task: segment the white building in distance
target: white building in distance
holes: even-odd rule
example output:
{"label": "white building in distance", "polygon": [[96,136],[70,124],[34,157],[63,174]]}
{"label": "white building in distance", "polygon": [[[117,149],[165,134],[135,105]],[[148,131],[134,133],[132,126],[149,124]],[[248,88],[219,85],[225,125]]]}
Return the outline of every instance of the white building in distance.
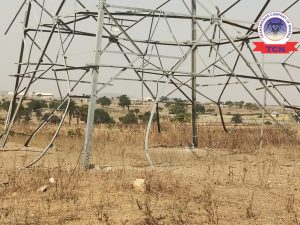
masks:
{"label": "white building in distance", "polygon": [[151,97],[147,97],[143,99],[143,101],[148,102],[153,102],[155,100]]}
{"label": "white building in distance", "polygon": [[55,98],[54,94],[50,93],[36,92],[38,93],[33,93],[32,97],[35,98],[37,98],[45,100],[53,100]]}
{"label": "white building in distance", "polygon": [[[38,99],[47,100],[53,100],[55,98],[54,94],[50,93],[37,92],[33,92],[31,93],[27,93],[27,97],[30,98]],[[14,92],[9,92],[7,93],[8,97],[12,97],[14,94]],[[24,96],[24,92],[22,92],[18,94],[18,97],[22,97]]]}

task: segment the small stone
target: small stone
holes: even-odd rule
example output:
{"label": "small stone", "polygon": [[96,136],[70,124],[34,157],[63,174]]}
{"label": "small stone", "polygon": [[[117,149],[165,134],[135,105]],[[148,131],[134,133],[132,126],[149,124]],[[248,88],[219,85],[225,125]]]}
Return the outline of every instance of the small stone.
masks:
{"label": "small stone", "polygon": [[54,184],[55,183],[55,179],[52,177],[50,178],[49,179],[49,183]]}
{"label": "small stone", "polygon": [[0,185],[2,186],[5,186],[9,184],[9,181],[7,180],[3,180],[5,181],[0,181]]}
{"label": "small stone", "polygon": [[18,194],[19,193],[16,192],[12,193],[12,197],[16,197]]}
{"label": "small stone", "polygon": [[112,167],[106,167],[102,170],[107,173],[113,172],[112,171]]}
{"label": "small stone", "polygon": [[38,189],[38,192],[42,192],[42,193],[47,191],[49,187],[48,185],[45,185],[41,187]]}
{"label": "small stone", "polygon": [[146,191],[145,180],[143,179],[136,179],[133,183],[133,188],[137,191],[144,192]]}

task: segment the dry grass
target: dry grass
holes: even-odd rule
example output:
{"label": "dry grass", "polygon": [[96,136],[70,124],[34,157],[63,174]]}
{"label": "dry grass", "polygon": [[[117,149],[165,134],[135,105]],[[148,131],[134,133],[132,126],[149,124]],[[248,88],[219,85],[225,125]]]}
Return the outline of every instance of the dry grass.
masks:
{"label": "dry grass", "polygon": [[[153,129],[150,141],[152,157],[157,164],[155,171],[148,168],[143,151],[143,140],[145,127],[141,125],[127,127],[123,126],[110,128],[103,126],[96,127],[92,153],[92,162],[97,165],[93,170],[86,172],[80,169],[80,159],[83,140],[83,129],[74,136],[68,136],[69,130],[77,127],[64,127],[49,154],[32,169],[21,169],[22,165],[36,157],[40,148],[32,147],[18,151],[8,151],[16,149],[16,144],[11,144],[1,153],[0,166],[0,224],[65,224],[144,225],[222,224],[226,225],[237,224],[286,224],[299,225],[300,193],[299,189],[300,183],[300,148],[276,127],[269,127],[266,131],[266,148],[261,151],[257,150],[259,135],[259,127],[238,127],[232,135],[225,134],[220,127],[199,127],[199,137],[202,149],[191,151],[185,147],[190,144],[190,130],[189,125],[163,124],[163,133],[159,134]],[[32,146],[46,146],[55,128],[49,125],[41,134],[35,137]],[[145,179],[145,193],[133,190],[132,183],[136,178]],[[10,143],[21,143],[26,139],[26,135],[14,134],[10,139]],[[19,124],[13,129],[19,133],[27,133],[29,128]],[[50,186],[44,193],[36,191],[43,185]],[[49,177],[53,177],[56,183],[49,183]]]}
{"label": "dry grass", "polygon": [[[198,125],[198,136],[200,144],[200,147],[208,147],[212,148],[236,150],[250,152],[256,149],[259,145],[260,126],[241,126],[234,129],[231,134],[226,134],[220,126],[202,126]],[[113,127],[109,127],[106,125],[97,125],[95,129],[94,136],[96,140],[103,140],[102,142],[124,143],[128,146],[139,146],[143,143],[146,129],[145,124],[140,124],[138,125],[118,125]],[[180,124],[167,122],[162,124],[162,132],[160,135],[156,129],[156,125],[153,127],[150,139],[150,145],[154,146],[171,147],[177,146],[184,147],[191,144],[191,124]],[[279,147],[296,144],[296,141],[288,137],[288,135],[279,128],[275,126],[269,126],[265,128],[265,146]],[[79,128],[76,126],[64,126],[61,133],[63,137],[68,135],[70,130],[75,132],[79,138],[83,136],[84,131],[84,127],[82,124]],[[14,131],[18,133],[29,134],[35,127],[19,124],[14,127]],[[54,134],[55,130],[55,126],[51,125],[47,125],[42,132],[41,136],[45,137]],[[292,135],[297,136],[297,129],[290,127],[285,127]],[[40,137],[36,144],[38,145],[42,141]],[[16,136],[20,138],[20,134]],[[24,139],[27,137],[24,134]]]}

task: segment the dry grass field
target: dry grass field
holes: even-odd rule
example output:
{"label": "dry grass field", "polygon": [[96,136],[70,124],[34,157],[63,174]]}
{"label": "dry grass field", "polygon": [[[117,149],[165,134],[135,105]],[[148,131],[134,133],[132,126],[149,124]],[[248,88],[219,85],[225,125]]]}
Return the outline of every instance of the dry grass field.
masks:
{"label": "dry grass field", "polygon": [[[28,225],[33,224],[65,224],[144,225],[177,225],[210,224],[231,225],[235,224],[250,225],[300,225],[300,148],[296,141],[291,140],[279,129],[273,126],[267,127],[265,148],[259,151],[259,127],[239,127],[231,134],[225,134],[219,126],[199,126],[199,138],[201,145],[199,149],[192,150],[188,148],[191,132],[189,125],[162,123],[163,134],[158,134],[154,126],[150,140],[150,154],[157,167],[151,169],[148,165],[143,152],[144,125],[109,127],[103,125],[95,128],[92,152],[92,161],[96,166],[89,171],[83,171],[80,166],[84,131],[82,126],[74,137],[68,135],[69,131],[77,127],[64,127],[49,154],[31,169],[24,169],[24,165],[33,159],[47,144],[54,132],[54,126],[48,126],[40,135],[36,136],[30,147],[26,148],[19,145],[26,139],[27,135],[12,134],[8,146],[1,150],[0,165],[0,224]],[[132,184],[137,179],[145,179],[145,186],[140,190],[134,189]],[[28,133],[28,127],[20,124],[13,129],[21,133]],[[299,131],[295,128],[289,128],[297,137]],[[47,184],[47,188],[43,193],[38,189]]]}

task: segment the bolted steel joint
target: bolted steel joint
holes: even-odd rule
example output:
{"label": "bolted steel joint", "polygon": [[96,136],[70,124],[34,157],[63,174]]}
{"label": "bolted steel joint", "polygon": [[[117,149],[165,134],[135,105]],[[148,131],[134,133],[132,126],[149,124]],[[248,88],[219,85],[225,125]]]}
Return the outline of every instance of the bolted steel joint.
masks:
{"label": "bolted steel joint", "polygon": [[53,19],[53,24],[58,24],[59,18],[58,16],[54,16]]}
{"label": "bolted steel joint", "polygon": [[211,24],[221,25],[223,22],[223,18],[217,15],[212,15],[211,20]]}

